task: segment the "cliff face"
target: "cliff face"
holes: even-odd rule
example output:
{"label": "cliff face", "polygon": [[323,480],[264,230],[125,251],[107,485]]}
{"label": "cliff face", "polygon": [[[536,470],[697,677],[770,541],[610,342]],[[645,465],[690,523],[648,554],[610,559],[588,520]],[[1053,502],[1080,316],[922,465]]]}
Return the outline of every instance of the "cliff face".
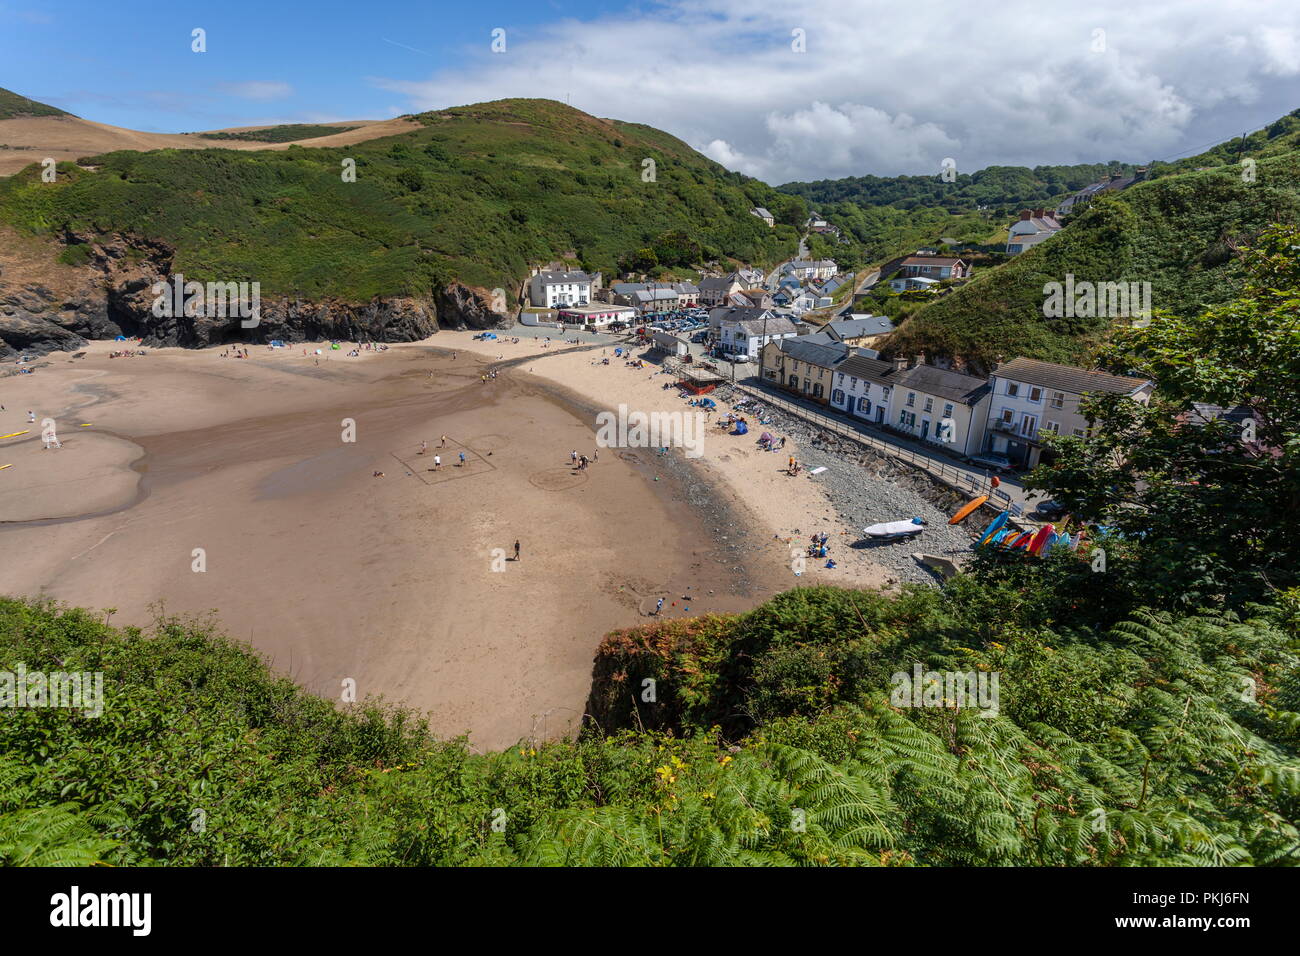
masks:
{"label": "cliff face", "polygon": [[364,303],[262,296],[258,325],[245,329],[239,317],[155,315],[155,284],[172,282],[172,251],[163,245],[121,236],[103,237],[69,234],[62,237],[65,247],[79,249],[84,266],[63,270],[53,281],[44,273],[36,280],[24,263],[0,250],[0,360],[84,346],[86,339],[142,338],[147,346],[201,347],[232,342],[263,343],[278,339],[288,342],[329,339],[405,342],[423,339],[443,328],[499,328],[509,324],[509,317],[492,311],[490,295],[454,282],[437,290],[427,299],[405,296],[379,297]]}

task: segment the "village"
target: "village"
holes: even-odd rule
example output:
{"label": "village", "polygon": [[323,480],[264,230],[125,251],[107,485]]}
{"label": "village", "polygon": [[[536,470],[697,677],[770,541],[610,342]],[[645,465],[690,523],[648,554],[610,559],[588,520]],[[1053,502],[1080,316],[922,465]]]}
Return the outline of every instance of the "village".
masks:
{"label": "village", "polygon": [[[526,284],[530,308],[520,310],[520,323],[619,336],[648,347],[678,373],[691,394],[702,395],[722,383],[795,398],[811,410],[870,428],[884,439],[915,443],[957,462],[1008,475],[1027,470],[1053,457],[1044,435],[1086,436],[1090,425],[1082,409],[1086,396],[1108,392],[1146,403],[1154,387],[1151,381],[1016,356],[978,372],[955,360],[918,354],[882,357],[878,347],[895,328],[893,319],[857,309],[877,285],[897,294],[932,294],[937,286],[954,287],[969,281],[974,269],[964,258],[919,248],[914,254],[895,258],[860,280],[830,260],[791,259],[767,273],[750,268],[678,282],[618,281],[607,285],[600,274],[539,268]],[[1011,256],[1052,237],[1061,229],[1060,210],[1024,209],[1009,229],[1006,253]],[[834,234],[837,229],[814,212],[805,225],[807,233]],[[768,211],[756,207],[751,213],[772,224]]]}

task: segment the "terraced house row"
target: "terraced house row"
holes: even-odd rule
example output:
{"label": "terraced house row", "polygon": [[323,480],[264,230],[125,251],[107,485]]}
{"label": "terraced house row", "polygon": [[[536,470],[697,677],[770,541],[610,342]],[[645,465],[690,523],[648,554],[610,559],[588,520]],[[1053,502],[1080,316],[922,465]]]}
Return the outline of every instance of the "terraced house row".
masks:
{"label": "terraced house row", "polygon": [[1004,456],[1009,466],[1033,467],[1043,458],[1045,433],[1085,435],[1090,424],[1079,408],[1085,396],[1096,393],[1122,394],[1142,403],[1150,400],[1152,381],[1021,358],[1000,365],[986,378],[926,363],[924,356],[881,359],[877,352],[840,342],[804,336],[768,342],[761,353],[760,377],[766,381],[796,395],[848,415],[933,444],[961,457]]}

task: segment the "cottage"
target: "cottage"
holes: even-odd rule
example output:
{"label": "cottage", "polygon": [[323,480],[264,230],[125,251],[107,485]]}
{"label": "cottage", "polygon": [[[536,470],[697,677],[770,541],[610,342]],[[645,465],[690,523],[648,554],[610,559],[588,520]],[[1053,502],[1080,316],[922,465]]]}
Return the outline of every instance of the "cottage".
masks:
{"label": "cottage", "polygon": [[893,368],[887,379],[892,387],[887,422],[893,429],[939,445],[959,455],[970,456],[978,454],[983,447],[992,390],[986,379],[947,369],[926,365],[922,356],[918,356],[909,364],[905,356],[892,359]]}
{"label": "cottage", "polygon": [[889,317],[866,314],[854,314],[846,318],[834,320],[822,326],[817,332],[827,335],[829,340],[842,342],[852,347],[869,346],[885,335],[893,331],[894,327]]}
{"label": "cottage", "polygon": [[774,226],[775,222],[773,215],[766,209],[762,207],[755,207],[750,210],[751,214],[763,220],[769,228]]}
{"label": "cottage", "polygon": [[1155,387],[1150,380],[1083,369],[1024,358],[1017,358],[996,367],[990,377],[992,401],[989,413],[987,450],[1007,455],[1014,464],[1029,467],[1037,466],[1042,456],[1041,434],[1046,433],[1086,436],[1091,424],[1080,411],[1080,403],[1086,395],[1097,393],[1121,394],[1145,405]]}
{"label": "cottage", "polygon": [[740,291],[743,286],[738,274],[734,272],[726,276],[705,278],[698,283],[699,304],[714,307],[723,305],[731,294]]}
{"label": "cottage", "polygon": [[833,260],[795,260],[782,265],[782,274],[793,276],[801,280],[826,280],[837,274],[838,269]]}
{"label": "cottage", "polygon": [[1048,213],[1043,209],[1021,211],[1019,220],[1010,227],[1006,251],[1008,255],[1016,255],[1054,236],[1063,227],[1055,217],[1055,213]]}
{"label": "cottage", "polygon": [[572,305],[585,304],[591,301],[593,281],[591,276],[581,271],[562,272],[542,271],[532,277],[529,284],[529,300],[534,307],[553,308]]}
{"label": "cottage", "polygon": [[831,384],[837,368],[853,353],[844,343],[824,344],[804,341],[804,337],[789,337],[768,344],[763,348],[760,370],[761,377],[785,390],[823,405],[830,403]]}
{"label": "cottage", "polygon": [[752,357],[759,356],[762,349],[767,343],[797,336],[798,329],[788,317],[776,313],[769,309],[745,307],[715,309],[710,314],[710,327],[715,330],[714,339],[727,352],[747,355]]}

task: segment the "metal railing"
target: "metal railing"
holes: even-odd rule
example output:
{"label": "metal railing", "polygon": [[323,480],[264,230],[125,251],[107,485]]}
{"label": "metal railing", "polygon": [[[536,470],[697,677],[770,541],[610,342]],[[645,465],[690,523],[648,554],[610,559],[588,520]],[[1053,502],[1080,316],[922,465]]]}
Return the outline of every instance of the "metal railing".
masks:
{"label": "metal railing", "polygon": [[992,486],[992,475],[988,472],[951,462],[927,450],[908,445],[887,441],[864,430],[865,422],[859,423],[830,416],[814,408],[737,382],[730,385],[738,391],[835,434],[858,442],[922,470],[961,491],[988,495],[1018,516],[1023,513],[1023,506],[1013,502],[1011,493]]}

